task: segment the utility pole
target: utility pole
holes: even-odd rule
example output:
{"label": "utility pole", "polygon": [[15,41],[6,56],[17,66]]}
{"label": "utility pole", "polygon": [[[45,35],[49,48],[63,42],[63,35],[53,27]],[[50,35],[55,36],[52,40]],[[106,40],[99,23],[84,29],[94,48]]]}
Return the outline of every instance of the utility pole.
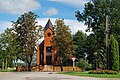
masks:
{"label": "utility pole", "polygon": [[109,69],[109,56],[108,45],[108,41],[109,31],[108,20],[108,16],[106,16],[106,69]]}

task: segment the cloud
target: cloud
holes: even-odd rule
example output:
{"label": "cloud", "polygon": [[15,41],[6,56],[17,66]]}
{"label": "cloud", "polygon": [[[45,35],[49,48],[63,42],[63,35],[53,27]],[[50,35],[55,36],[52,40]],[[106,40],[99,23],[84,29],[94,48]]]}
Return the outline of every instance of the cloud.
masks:
{"label": "cloud", "polygon": [[[72,32],[73,35],[75,33],[79,30],[83,31],[83,32],[88,34],[89,36],[90,32],[88,32],[84,31],[87,29],[87,25],[86,27],[83,23],[77,21],[77,20],[68,19],[64,19],[66,25],[68,25]],[[3,31],[7,28],[11,28],[12,26],[11,27],[12,23],[11,22],[5,21],[0,21],[0,33],[5,32]],[[44,27],[45,27],[46,24],[49,18],[41,18],[37,19],[39,25],[40,25]],[[51,21],[54,26],[55,20],[58,18],[50,18]]]}
{"label": "cloud", "polygon": [[36,0],[0,0],[0,12],[3,13],[17,14],[21,14],[29,11],[34,10],[40,7],[40,3]]}
{"label": "cloud", "polygon": [[[83,23],[77,21],[77,20],[68,19],[64,19],[66,25],[68,25],[72,32],[73,35],[75,33],[79,30],[84,31],[82,32],[89,34],[87,35],[91,34],[85,31],[87,29],[87,25],[86,27]],[[46,24],[49,18],[39,18],[41,19],[37,19],[38,23],[39,24],[44,27],[45,27]],[[55,20],[58,18],[50,18],[51,21],[54,26]]]}
{"label": "cloud", "polygon": [[68,5],[77,7],[84,6],[85,3],[91,0],[48,0],[51,1],[56,2],[63,3]]}
{"label": "cloud", "polygon": [[45,12],[42,13],[45,15],[47,15],[52,16],[58,14],[58,10],[54,8],[50,7],[52,8],[50,8]]}
{"label": "cloud", "polygon": [[12,23],[7,21],[0,21],[0,33],[3,33],[6,28],[11,28],[12,27]]}

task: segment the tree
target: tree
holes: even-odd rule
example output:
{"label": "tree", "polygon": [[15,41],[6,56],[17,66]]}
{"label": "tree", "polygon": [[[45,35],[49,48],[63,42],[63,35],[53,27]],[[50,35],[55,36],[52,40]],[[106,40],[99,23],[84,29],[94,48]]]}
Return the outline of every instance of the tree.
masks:
{"label": "tree", "polygon": [[19,17],[17,21],[15,22],[13,22],[13,27],[15,38],[17,42],[17,44],[20,49],[21,50],[17,53],[21,54],[19,58],[26,62],[28,67],[28,71],[32,70],[30,69],[32,60],[33,58],[34,53],[35,55],[36,49],[36,43],[39,37],[40,39],[42,35],[41,31],[42,29],[42,27],[41,26],[37,24],[36,19],[38,16],[32,12],[31,11],[27,13],[25,13]]}
{"label": "tree", "polygon": [[[105,48],[105,22],[106,22],[105,18],[107,14],[109,17],[109,26],[110,30],[109,33],[115,35],[118,42],[119,42],[119,47],[120,45],[120,35],[119,37],[120,33],[120,15],[119,17],[120,13],[120,1],[118,0],[91,0],[90,2],[86,3],[84,9],[82,13],[80,11],[76,11],[75,14],[76,17],[78,21],[84,22],[84,24],[88,26],[88,29],[85,31],[89,31],[91,30],[94,34],[96,37],[95,39],[97,40],[97,44],[94,44],[99,47],[96,49],[100,49],[101,47]],[[120,46],[119,49],[120,51]]]}
{"label": "tree", "polygon": [[[86,52],[88,56],[87,59],[90,61],[88,62],[92,64],[92,68],[96,69],[97,68],[103,68],[104,70],[106,63],[105,64],[106,59],[105,50],[103,46],[98,46],[100,45],[97,40],[96,37],[97,39],[96,35],[92,34],[90,34],[87,39],[85,44],[87,49]],[[101,44],[103,44],[102,42]]]}
{"label": "tree", "polygon": [[77,59],[84,58],[84,60],[87,54],[86,53],[86,45],[85,44],[87,39],[87,35],[81,31],[77,31],[73,36],[73,42],[75,47],[75,51],[76,55],[75,53]]}
{"label": "tree", "polygon": [[5,33],[1,33],[3,34],[0,34],[0,48],[1,46],[0,51],[0,58],[2,62],[2,68],[4,71],[5,67],[5,59],[6,59],[5,55],[7,55],[5,51],[6,51],[7,47],[6,42],[6,38]]}
{"label": "tree", "polygon": [[[85,4],[85,7],[82,13],[79,12],[81,11],[76,11],[75,15],[78,21],[81,21],[86,23],[84,24],[88,26],[88,30],[90,30],[91,27],[93,32],[98,32],[102,28],[104,27],[105,29],[105,18],[107,14],[109,17],[109,22],[110,26],[109,24],[110,28],[110,33],[115,33],[113,34],[119,35],[119,32],[118,30],[117,29],[119,29],[120,20],[119,16],[120,18],[119,14],[120,16],[120,7],[119,3],[120,4],[119,0],[93,0]],[[118,33],[115,32],[115,31],[116,29],[118,31]],[[103,30],[105,30],[104,28]]]}
{"label": "tree", "polygon": [[2,62],[2,69],[6,69],[9,67],[7,66],[12,67],[12,62],[14,59],[15,55],[14,51],[15,53],[15,48],[14,50],[15,44],[13,47],[12,45],[14,41],[12,40],[14,40],[12,36],[11,31],[13,29],[9,29],[7,28],[4,33],[1,33],[0,36],[0,48],[1,46],[0,50],[1,49],[0,51],[1,55],[0,53],[0,58]]}
{"label": "tree", "polygon": [[113,35],[110,35],[110,53],[109,57],[110,61],[109,59],[110,63],[109,66],[110,64],[110,69],[115,70],[119,70],[119,49],[117,40],[115,39]]}
{"label": "tree", "polygon": [[52,40],[53,45],[51,46],[54,48],[52,48],[54,52],[56,48],[57,50],[57,54],[60,58],[61,64],[60,63],[61,67],[61,72],[62,70],[62,66],[64,62],[64,64],[69,62],[66,62],[67,59],[70,59],[71,55],[72,54],[73,54],[74,49],[73,44],[72,40],[73,41],[72,37],[71,32],[68,26],[66,26],[63,19],[58,19],[55,21],[54,32],[54,36]]}

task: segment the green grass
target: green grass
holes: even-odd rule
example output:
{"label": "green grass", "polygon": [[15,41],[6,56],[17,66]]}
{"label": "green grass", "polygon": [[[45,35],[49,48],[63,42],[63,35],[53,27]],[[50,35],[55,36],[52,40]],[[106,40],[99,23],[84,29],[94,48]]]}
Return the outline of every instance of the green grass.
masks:
{"label": "green grass", "polygon": [[17,70],[15,68],[11,68],[11,69],[4,70],[0,70],[0,72],[15,72]]}
{"label": "green grass", "polygon": [[76,76],[82,76],[91,77],[104,78],[120,78],[120,72],[117,74],[90,74],[87,72],[59,72],[59,74],[64,74]]}

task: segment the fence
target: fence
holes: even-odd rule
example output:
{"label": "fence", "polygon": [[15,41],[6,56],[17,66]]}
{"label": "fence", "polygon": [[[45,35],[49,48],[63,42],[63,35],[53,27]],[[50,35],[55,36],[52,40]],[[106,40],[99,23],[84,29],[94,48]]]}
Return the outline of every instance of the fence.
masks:
{"label": "fence", "polygon": [[[34,71],[49,71],[60,72],[61,71],[61,67],[59,66],[50,66],[46,65],[44,66],[40,66],[32,67],[31,70]],[[16,71],[27,71],[27,67],[26,66],[22,66],[20,67],[19,65],[17,68],[16,66]],[[63,71],[73,71],[73,67],[71,66],[62,66]],[[74,67],[74,71],[78,72],[83,70],[82,69],[78,67]]]}

